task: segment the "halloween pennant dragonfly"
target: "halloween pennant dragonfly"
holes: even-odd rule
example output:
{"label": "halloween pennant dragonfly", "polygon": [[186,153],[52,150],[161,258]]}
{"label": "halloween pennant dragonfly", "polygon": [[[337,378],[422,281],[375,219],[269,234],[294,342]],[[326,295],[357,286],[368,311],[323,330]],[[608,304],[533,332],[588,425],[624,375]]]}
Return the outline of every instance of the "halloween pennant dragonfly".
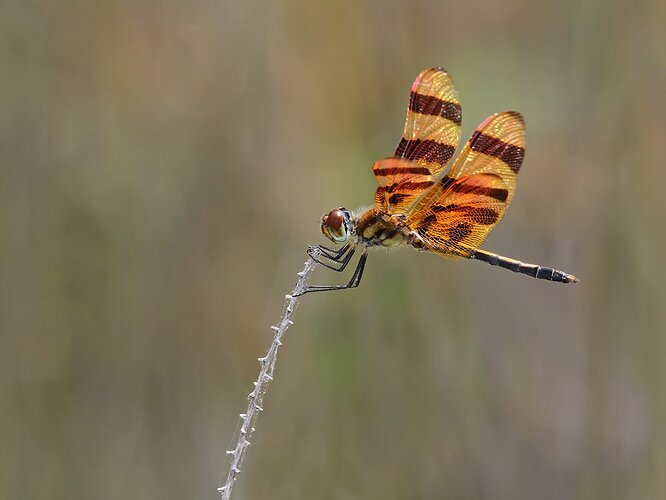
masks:
{"label": "halloween pennant dragonfly", "polygon": [[445,170],[459,143],[462,117],[458,94],[448,73],[443,68],[433,68],[422,71],[412,85],[403,135],[393,156],[376,162],[372,168],[379,185],[374,196],[374,207],[358,213],[339,207],[322,216],[321,232],[334,243],[344,245],[337,250],[321,246],[311,246],[307,251],[313,259],[328,268],[340,272],[346,268],[357,248],[362,248],[362,254],[348,284],[307,286],[301,293],[352,288],[360,283],[369,248],[407,245],[447,257],[459,257],[477,260],[536,278],[565,283],[578,283],[576,276],[548,267],[526,263],[483,250],[479,248],[489,233],[500,221],[513,198],[518,174],[523,162],[525,151],[525,123],[520,113],[511,111],[496,113],[478,126],[449,170]]}

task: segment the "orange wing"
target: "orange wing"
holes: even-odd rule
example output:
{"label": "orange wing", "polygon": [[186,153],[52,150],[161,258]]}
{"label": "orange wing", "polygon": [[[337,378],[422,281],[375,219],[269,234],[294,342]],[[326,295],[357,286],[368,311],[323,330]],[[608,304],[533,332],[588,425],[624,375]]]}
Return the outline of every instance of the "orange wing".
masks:
{"label": "orange wing", "polygon": [[393,157],[378,161],[372,168],[379,184],[374,199],[376,207],[386,213],[400,213],[406,210],[424,190],[432,187],[451,159],[459,142],[462,114],[457,92],[448,73],[443,68],[433,68],[422,71],[412,85],[403,136],[397,147]]}
{"label": "orange wing", "polygon": [[469,257],[483,242],[489,233],[502,218],[512,199],[515,189],[517,175],[522,165],[525,152],[525,126],[522,116],[516,112],[502,112],[494,115],[482,123],[474,132],[448,174],[444,176],[423,196],[414,205],[407,214],[407,222],[421,237],[426,248],[442,254]]}

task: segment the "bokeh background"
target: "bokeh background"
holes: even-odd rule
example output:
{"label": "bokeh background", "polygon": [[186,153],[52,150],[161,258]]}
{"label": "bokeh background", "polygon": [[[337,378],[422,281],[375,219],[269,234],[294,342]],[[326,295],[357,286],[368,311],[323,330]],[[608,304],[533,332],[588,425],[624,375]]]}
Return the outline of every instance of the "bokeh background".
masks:
{"label": "bokeh background", "polygon": [[[389,155],[400,137],[410,83],[423,67],[446,66],[462,94],[464,138],[489,114],[509,108],[522,111],[528,124],[528,152],[513,205],[484,247],[522,260],[555,266],[582,278],[576,287],[542,282],[477,263],[405,251],[372,254],[360,289],[304,297],[287,336],[235,499],[666,499],[666,308],[664,168],[666,157],[666,4],[660,0],[616,1],[294,1],[2,0],[0,8],[0,499],[213,499],[227,469],[227,449],[271,336],[268,326],[276,321],[305,259],[305,245],[323,241],[317,224],[322,213],[336,206],[356,207],[370,204],[375,184],[370,168],[374,160]],[[340,277],[318,271],[314,280],[323,283]]]}

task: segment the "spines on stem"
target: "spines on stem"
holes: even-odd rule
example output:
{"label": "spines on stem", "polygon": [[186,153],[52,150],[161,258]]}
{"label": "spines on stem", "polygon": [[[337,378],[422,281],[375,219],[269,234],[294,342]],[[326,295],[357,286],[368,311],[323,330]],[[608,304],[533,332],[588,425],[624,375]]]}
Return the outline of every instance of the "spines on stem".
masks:
{"label": "spines on stem", "polygon": [[248,438],[256,430],[252,424],[256,419],[259,413],[263,411],[262,400],[268,385],[273,379],[273,369],[275,365],[278,350],[282,343],[281,338],[293,322],[290,318],[294,311],[298,300],[298,294],[304,290],[308,274],[315,268],[317,262],[311,257],[305,264],[303,270],[298,273],[298,280],[291,294],[285,295],[287,302],[281,319],[279,323],[270,327],[273,332],[273,341],[266,356],[257,358],[261,368],[257,379],[254,383],[254,389],[247,395],[248,405],[246,412],[239,414],[242,422],[236,447],[232,450],[227,450],[226,454],[232,456],[229,472],[224,485],[217,489],[220,494],[221,500],[229,500],[233,486],[240,473],[243,460],[247,449],[251,444]]}

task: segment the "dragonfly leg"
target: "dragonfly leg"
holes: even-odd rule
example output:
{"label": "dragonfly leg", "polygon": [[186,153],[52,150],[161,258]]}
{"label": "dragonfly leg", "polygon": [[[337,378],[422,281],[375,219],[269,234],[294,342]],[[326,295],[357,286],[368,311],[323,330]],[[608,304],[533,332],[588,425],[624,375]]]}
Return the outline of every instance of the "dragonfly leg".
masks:
{"label": "dragonfly leg", "polygon": [[355,252],[355,248],[345,244],[340,250],[333,254],[322,253],[321,248],[320,247],[312,246],[308,247],[307,253],[313,260],[327,268],[341,273],[347,266]]}
{"label": "dragonfly leg", "polygon": [[295,296],[300,296],[310,292],[325,291],[340,290],[354,288],[359,285],[367,259],[367,251],[364,251],[360,258],[355,270],[350,280],[347,284],[331,285],[314,285],[308,286],[301,292],[294,295]]}
{"label": "dragonfly leg", "polygon": [[322,245],[312,245],[308,246],[307,253],[311,256],[315,251],[320,254],[325,256],[332,260],[339,260],[342,255],[350,248],[350,244],[345,244],[344,246],[336,249],[331,249]]}

